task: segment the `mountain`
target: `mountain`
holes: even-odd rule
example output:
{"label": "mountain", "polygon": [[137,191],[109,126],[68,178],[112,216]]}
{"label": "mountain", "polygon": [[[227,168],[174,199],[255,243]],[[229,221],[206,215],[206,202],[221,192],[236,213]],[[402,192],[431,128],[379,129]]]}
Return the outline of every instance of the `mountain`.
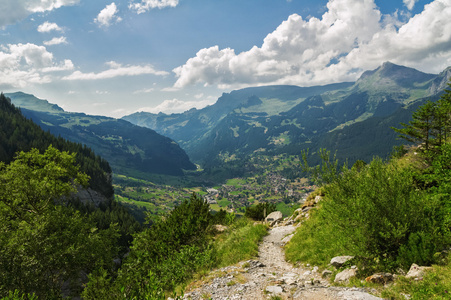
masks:
{"label": "mountain", "polygon": [[153,130],[135,125],[123,120],[100,116],[92,116],[81,113],[75,113],[67,112],[57,106],[28,94],[20,93],[6,94],[16,106],[20,106],[22,113],[28,118],[32,120],[45,130],[49,131],[53,134],[75,142],[87,145],[111,164],[113,171],[123,174],[150,173],[174,175],[182,175],[184,170],[193,170],[197,167],[190,161],[186,153],[172,140],[157,133]]}
{"label": "mountain", "polygon": [[214,105],[199,110],[193,109],[181,114],[153,114],[142,112],[123,117],[130,122],[151,128],[176,140],[187,152],[192,159],[206,166],[235,157],[241,157],[258,153],[282,153],[299,154],[302,149],[310,148],[314,152],[323,147],[339,151],[342,157],[347,157],[351,152],[354,160],[360,159],[369,160],[373,155],[386,156],[397,142],[396,135],[388,126],[397,126],[400,122],[409,120],[411,113],[409,106],[417,105],[426,99],[436,97],[446,86],[451,73],[450,68],[438,75],[424,73],[414,69],[386,62],[377,69],[365,72],[356,82],[304,88],[293,86],[272,86],[242,89],[223,94]]}
{"label": "mountain", "polygon": [[10,99],[2,93],[0,97],[0,161],[7,163],[11,162],[18,151],[28,151],[32,148],[36,148],[42,152],[52,145],[61,151],[68,151],[73,153],[77,153],[76,157],[77,163],[81,166],[80,170],[84,172],[90,176],[90,188],[94,191],[98,192],[111,201],[113,196],[112,177],[110,164],[99,156],[94,154],[92,150],[80,144],[70,142],[60,137],[58,138],[49,133],[44,131],[35,123],[25,118],[19,109],[15,108]]}

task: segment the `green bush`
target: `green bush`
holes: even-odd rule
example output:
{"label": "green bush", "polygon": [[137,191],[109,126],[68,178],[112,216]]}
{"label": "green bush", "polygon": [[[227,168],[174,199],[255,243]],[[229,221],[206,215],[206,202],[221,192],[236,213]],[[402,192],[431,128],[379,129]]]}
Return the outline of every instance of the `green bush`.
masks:
{"label": "green bush", "polygon": [[266,203],[258,203],[257,205],[253,206],[246,207],[245,216],[252,219],[257,220],[264,220],[266,216],[275,211],[276,209],[276,204],[272,203],[264,202]]}
{"label": "green bush", "polygon": [[338,255],[357,255],[366,265],[376,265],[380,268],[387,270],[393,270],[400,266],[407,268],[414,262],[424,264],[429,264],[433,262],[432,254],[443,249],[443,245],[447,242],[446,233],[443,227],[443,207],[438,199],[424,191],[419,190],[415,185],[415,171],[408,168],[400,168],[394,163],[385,163],[378,159],[374,159],[369,165],[358,170],[354,168],[346,169],[329,184],[324,187],[326,196],[321,203],[320,208],[316,214],[312,214],[312,218],[301,227],[287,249],[287,257],[294,261],[306,259],[318,263],[326,264],[331,257]]}
{"label": "green bush", "polygon": [[94,282],[100,282],[102,285],[90,284],[85,291],[84,295],[97,295],[97,297],[109,297],[111,293],[116,293],[121,300],[123,295],[127,299],[152,299],[151,293],[159,293],[163,291],[172,291],[177,285],[182,284],[198,270],[210,267],[213,263],[213,251],[210,245],[210,232],[213,218],[209,210],[209,205],[200,197],[193,194],[190,199],[184,201],[167,215],[158,220],[149,228],[135,235],[130,254],[122,266],[115,281],[110,283],[107,275],[100,273],[90,279]]}

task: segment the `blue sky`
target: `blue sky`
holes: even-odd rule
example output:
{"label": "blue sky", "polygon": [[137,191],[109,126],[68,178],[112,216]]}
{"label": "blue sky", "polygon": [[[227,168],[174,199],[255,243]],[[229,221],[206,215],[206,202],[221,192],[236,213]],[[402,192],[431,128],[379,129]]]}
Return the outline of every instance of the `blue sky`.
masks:
{"label": "blue sky", "polygon": [[236,0],[0,0],[0,90],[6,92],[23,91],[57,104],[66,110],[118,117],[138,111],[160,112],[181,112],[192,107],[201,107],[214,103],[222,93],[243,87],[279,84],[306,86],[356,80],[363,71],[376,68],[386,61],[408,66],[430,73],[439,73],[451,64],[451,0]]}

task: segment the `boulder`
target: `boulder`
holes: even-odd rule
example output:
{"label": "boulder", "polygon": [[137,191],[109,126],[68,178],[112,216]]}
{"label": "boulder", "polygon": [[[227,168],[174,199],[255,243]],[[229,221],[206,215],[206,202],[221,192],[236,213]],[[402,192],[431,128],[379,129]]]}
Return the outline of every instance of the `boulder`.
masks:
{"label": "boulder", "polygon": [[333,258],[332,258],[330,262],[330,265],[335,266],[333,267],[339,268],[347,262],[353,259],[355,257],[353,256],[338,256]]}
{"label": "boulder", "polygon": [[411,278],[419,280],[421,280],[425,274],[426,271],[432,269],[432,267],[427,267],[419,266],[416,264],[412,264],[406,276],[406,278]]}
{"label": "boulder", "polygon": [[280,211],[276,211],[271,213],[265,218],[266,223],[267,222],[273,223],[276,222],[281,221],[283,220],[283,216],[281,212]]}
{"label": "boulder", "polygon": [[217,224],[215,225],[213,225],[213,229],[217,232],[223,232],[227,230],[228,228],[228,227],[223,225]]}
{"label": "boulder", "polygon": [[357,269],[355,268],[353,269],[346,269],[343,271],[337,274],[334,281],[335,283],[348,282],[350,278],[355,277],[357,273]]}
{"label": "boulder", "polygon": [[327,270],[324,270],[322,273],[322,277],[325,278],[331,276],[333,272],[329,270],[325,269]]}
{"label": "boulder", "polygon": [[394,278],[392,274],[388,273],[376,273],[366,278],[365,281],[371,283],[381,284],[385,284],[394,280]]}
{"label": "boulder", "polygon": [[265,290],[267,291],[265,292],[276,294],[282,294],[283,292],[283,288],[281,286],[277,286],[277,285],[275,286],[267,286]]}

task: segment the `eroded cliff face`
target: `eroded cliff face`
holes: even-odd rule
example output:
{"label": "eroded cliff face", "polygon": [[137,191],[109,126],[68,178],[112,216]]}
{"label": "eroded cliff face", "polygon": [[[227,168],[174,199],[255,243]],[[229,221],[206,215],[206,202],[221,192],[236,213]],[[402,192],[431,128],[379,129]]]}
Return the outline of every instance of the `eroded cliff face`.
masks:
{"label": "eroded cliff face", "polygon": [[441,72],[438,76],[431,84],[429,91],[431,95],[434,95],[448,88],[448,84],[450,79],[451,79],[451,67],[447,67],[443,72]]}
{"label": "eroded cliff face", "polygon": [[83,204],[87,205],[92,204],[96,207],[98,207],[102,204],[107,204],[111,201],[109,199],[100,193],[90,188],[86,189],[79,189],[77,193],[73,195],[75,199],[79,199]]}

